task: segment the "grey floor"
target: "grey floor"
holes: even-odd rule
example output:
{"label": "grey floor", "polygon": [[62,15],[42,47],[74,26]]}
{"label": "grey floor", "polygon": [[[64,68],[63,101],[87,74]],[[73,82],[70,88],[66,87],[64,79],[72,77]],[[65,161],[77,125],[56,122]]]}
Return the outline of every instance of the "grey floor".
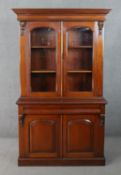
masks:
{"label": "grey floor", "polygon": [[106,139],[106,144],[105,153],[107,160],[107,165],[103,167],[101,166],[92,166],[94,167],[89,166],[65,167],[18,167],[17,165],[18,145],[17,140],[16,138],[12,139],[2,138],[0,140],[0,175],[27,175],[25,174],[32,175],[121,175],[121,137],[115,137],[117,138],[109,137],[107,138]]}

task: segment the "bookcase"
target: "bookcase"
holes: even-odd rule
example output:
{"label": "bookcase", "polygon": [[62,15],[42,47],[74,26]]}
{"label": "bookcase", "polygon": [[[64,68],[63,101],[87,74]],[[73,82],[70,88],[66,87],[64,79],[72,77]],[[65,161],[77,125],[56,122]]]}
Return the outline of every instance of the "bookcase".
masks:
{"label": "bookcase", "polygon": [[106,101],[103,96],[103,58],[104,22],[110,10],[108,9],[12,9],[17,14],[17,18],[20,22],[20,75],[21,95],[17,102],[18,106],[19,145],[19,153],[18,164],[21,165],[105,165],[104,150],[105,107]]}

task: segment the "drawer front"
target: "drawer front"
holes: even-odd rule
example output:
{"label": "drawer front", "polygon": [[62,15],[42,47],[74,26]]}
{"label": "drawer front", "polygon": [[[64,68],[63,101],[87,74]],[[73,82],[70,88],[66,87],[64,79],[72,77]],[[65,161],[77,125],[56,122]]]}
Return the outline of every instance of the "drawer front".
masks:
{"label": "drawer front", "polygon": [[46,115],[55,114],[55,115],[62,114],[60,115],[69,114],[100,114],[98,113],[104,112],[104,106],[98,105],[85,105],[87,104],[83,105],[74,105],[76,104],[71,105],[67,105],[63,104],[65,105],[60,104],[56,105],[57,104],[53,105],[24,105],[22,106],[23,110],[23,113],[27,115],[33,114],[32,115],[38,114],[36,115],[43,114],[48,114]]}

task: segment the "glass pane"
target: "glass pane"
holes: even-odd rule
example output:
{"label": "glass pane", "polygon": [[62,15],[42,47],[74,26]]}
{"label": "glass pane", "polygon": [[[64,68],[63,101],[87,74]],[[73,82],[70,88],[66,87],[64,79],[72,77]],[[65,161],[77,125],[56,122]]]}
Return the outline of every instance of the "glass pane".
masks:
{"label": "glass pane", "polygon": [[40,28],[34,29],[31,33],[31,90],[37,92],[44,92],[55,91],[56,89],[56,32],[53,30],[54,29],[42,27],[44,28]]}
{"label": "glass pane", "polygon": [[92,42],[93,40],[92,35],[92,31],[88,28],[74,28],[70,30],[69,29],[68,36],[68,40],[70,48],[72,46],[76,47],[74,46],[92,46]]}
{"label": "glass pane", "polygon": [[55,57],[56,57],[55,49],[40,49],[36,48],[38,49],[32,49],[31,58],[32,58],[31,61],[31,69],[34,70],[56,70],[56,61]]}
{"label": "glass pane", "polygon": [[92,31],[88,28],[73,28],[68,31],[68,47],[67,66],[67,70],[68,90],[77,92],[80,91],[92,91],[92,67],[93,49],[93,36]]}
{"label": "glass pane", "polygon": [[92,74],[88,73],[90,74],[84,73],[83,74],[79,73],[76,74],[72,73],[74,74],[69,74],[68,77],[68,85],[69,91],[77,91],[75,92],[84,91],[91,91],[92,89],[92,82],[91,84],[92,78]]}
{"label": "glass pane", "polygon": [[33,30],[31,34],[31,42],[32,46],[49,46],[53,47],[51,46],[56,46],[55,44],[57,43],[55,42],[56,38],[55,32],[54,30],[50,28],[42,27],[43,28],[38,28]]}
{"label": "glass pane", "polygon": [[69,49],[68,52],[68,70],[92,70],[92,49],[88,49],[84,48],[82,49]]}
{"label": "glass pane", "polygon": [[51,91],[55,91],[55,75],[53,74],[46,74],[43,73],[39,74],[33,74],[32,77],[32,90],[36,92],[42,91],[43,92]]}

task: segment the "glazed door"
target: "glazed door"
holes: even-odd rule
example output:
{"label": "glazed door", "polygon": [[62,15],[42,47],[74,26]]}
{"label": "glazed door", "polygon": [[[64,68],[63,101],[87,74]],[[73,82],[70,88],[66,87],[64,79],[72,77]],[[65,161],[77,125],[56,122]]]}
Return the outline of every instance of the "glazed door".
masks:
{"label": "glazed door", "polygon": [[48,158],[55,158],[60,157],[61,141],[61,120],[59,116],[55,115],[27,115],[25,118],[23,129],[22,127],[19,129],[24,130],[24,135],[22,135],[26,138],[22,138],[24,143],[25,140],[25,154],[27,157],[31,157]]}
{"label": "glazed door", "polygon": [[60,94],[60,89],[61,85],[60,84],[61,80],[60,71],[61,71],[60,64],[61,66],[60,51],[60,35],[61,37],[60,28],[60,23],[58,22],[29,22],[27,25],[25,33],[26,33],[26,43],[28,43],[27,47],[27,51],[26,55],[28,64],[29,65],[26,70],[27,70],[28,76],[29,74],[27,89],[28,87],[28,94],[31,96],[41,96],[46,97],[53,96],[59,96]]}
{"label": "glazed door", "polygon": [[97,80],[96,73],[96,47],[95,47],[97,31],[96,23],[92,22],[64,22],[64,27],[63,25],[64,31],[63,37],[64,39],[64,96],[72,96],[77,97],[88,96],[92,96],[96,95],[96,84]]}
{"label": "glazed door", "polygon": [[64,135],[63,140],[63,157],[66,158],[82,158],[89,157],[102,156],[104,155],[101,155],[103,151],[103,141],[102,143],[103,137],[103,126],[100,121],[99,117],[96,115],[65,115],[63,121],[63,131]]}

